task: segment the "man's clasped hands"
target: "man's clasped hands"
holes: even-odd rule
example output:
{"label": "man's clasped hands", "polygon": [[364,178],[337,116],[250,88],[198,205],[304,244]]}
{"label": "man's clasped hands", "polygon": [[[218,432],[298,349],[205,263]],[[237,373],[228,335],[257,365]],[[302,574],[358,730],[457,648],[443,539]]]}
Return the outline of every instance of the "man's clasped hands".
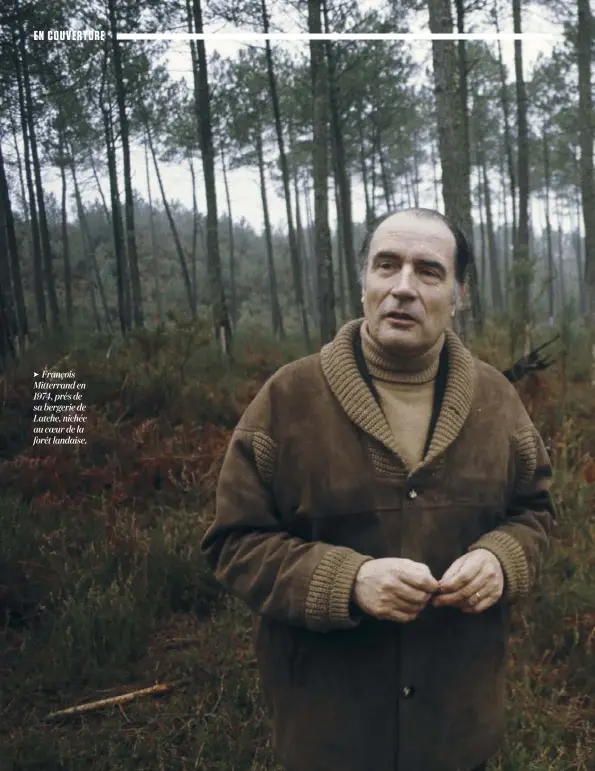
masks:
{"label": "man's clasped hands", "polygon": [[493,553],[485,549],[477,549],[463,555],[452,563],[440,580],[435,579],[427,565],[407,559],[395,558],[372,559],[362,564],[356,577],[352,597],[354,603],[365,612],[379,619],[406,622],[414,620],[429,602],[436,607],[453,607],[467,613],[480,613],[493,605],[501,598],[504,588],[504,576],[500,562]]}

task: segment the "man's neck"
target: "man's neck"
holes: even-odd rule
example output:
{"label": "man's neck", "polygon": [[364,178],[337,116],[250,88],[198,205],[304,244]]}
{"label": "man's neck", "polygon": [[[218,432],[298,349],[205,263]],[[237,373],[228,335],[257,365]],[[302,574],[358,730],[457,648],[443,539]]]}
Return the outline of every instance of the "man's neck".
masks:
{"label": "man's neck", "polygon": [[438,369],[440,353],[443,347],[445,337],[443,333],[430,349],[421,354],[415,355],[404,355],[397,352],[388,350],[380,345],[371,337],[366,319],[364,320],[361,327],[362,351],[371,376],[376,379],[392,382],[416,384],[426,383],[435,379]]}

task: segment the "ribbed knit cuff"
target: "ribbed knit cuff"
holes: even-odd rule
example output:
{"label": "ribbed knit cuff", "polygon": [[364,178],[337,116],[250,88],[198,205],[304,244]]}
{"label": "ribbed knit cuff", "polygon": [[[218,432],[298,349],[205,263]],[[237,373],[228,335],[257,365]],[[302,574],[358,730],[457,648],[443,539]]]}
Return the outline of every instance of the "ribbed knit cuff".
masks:
{"label": "ribbed knit cuff", "polygon": [[344,547],[331,547],[327,552],[315,570],[311,580],[306,601],[306,626],[315,631],[328,631],[334,629],[346,629],[356,627],[361,622],[361,615],[352,613],[351,596],[355,578],[362,564],[373,557],[360,554]]}
{"label": "ribbed knit cuff", "polygon": [[510,534],[501,530],[494,530],[484,535],[477,541],[469,547],[468,551],[483,549],[489,550],[498,558],[502,566],[505,579],[505,590],[506,598],[510,603],[527,595],[529,590],[529,568],[522,545]]}

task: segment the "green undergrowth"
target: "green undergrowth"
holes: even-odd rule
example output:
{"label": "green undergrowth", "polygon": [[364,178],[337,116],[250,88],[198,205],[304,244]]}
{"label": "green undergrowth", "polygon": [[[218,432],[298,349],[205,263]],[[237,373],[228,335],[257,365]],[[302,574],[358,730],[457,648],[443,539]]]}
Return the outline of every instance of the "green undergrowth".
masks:
{"label": "green undergrowth", "polygon": [[[102,340],[66,352],[30,351],[26,362],[5,381],[0,436],[0,690],[0,771],[133,770],[276,771],[251,644],[251,618],[246,608],[220,590],[198,551],[200,540],[211,519],[217,474],[231,428],[253,395],[275,368],[303,353],[298,340],[279,344],[256,334],[237,339],[234,365],[221,359],[200,324],[137,334],[125,345]],[[508,731],[505,745],[489,771],[592,771],[595,754],[595,499],[595,453],[590,450],[595,413],[595,396],[573,361],[574,377],[552,368],[519,389],[551,450],[559,524],[536,591],[514,614],[509,665]],[[91,420],[85,447],[44,454],[30,447],[31,372],[45,366],[73,370],[88,383],[87,403]],[[53,711],[157,684],[174,683],[171,691],[61,719],[44,719]],[[500,367],[507,363],[496,333],[475,344],[479,354]]]}

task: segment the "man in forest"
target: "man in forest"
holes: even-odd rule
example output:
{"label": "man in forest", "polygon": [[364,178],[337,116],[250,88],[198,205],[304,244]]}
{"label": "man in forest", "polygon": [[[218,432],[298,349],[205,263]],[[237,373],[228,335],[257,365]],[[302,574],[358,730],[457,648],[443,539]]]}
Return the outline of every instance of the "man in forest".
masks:
{"label": "man in forest", "polygon": [[503,737],[505,672],[510,604],[530,593],[555,520],[550,492],[551,468],[545,447],[513,387],[500,372],[473,357],[449,327],[471,253],[463,234],[437,211],[416,209],[389,214],[376,223],[364,242],[363,300],[364,318],[348,322],[322,350],[283,367],[269,379],[244,414],[231,439],[219,480],[215,520],[203,539],[202,549],[218,580],[256,613],[255,646],[264,697],[272,715],[275,752],[286,771],[469,771],[483,769]]}

